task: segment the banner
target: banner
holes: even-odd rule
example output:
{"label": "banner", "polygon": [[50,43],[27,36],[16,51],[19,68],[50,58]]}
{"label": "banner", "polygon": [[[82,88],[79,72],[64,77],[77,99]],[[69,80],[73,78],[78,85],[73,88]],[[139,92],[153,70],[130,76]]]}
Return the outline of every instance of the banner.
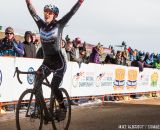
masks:
{"label": "banner", "polygon": [[[68,92],[71,97],[80,96],[92,96],[109,94],[126,93],[148,92],[153,91],[160,91],[160,74],[159,70],[146,68],[141,73],[137,67],[130,67],[117,65],[107,64],[102,65],[90,63],[91,64],[82,64],[80,68],[76,62],[67,62],[67,69],[65,74],[63,80],[61,87],[64,87]],[[33,84],[35,76],[33,75],[20,75],[20,78],[23,83],[24,84],[20,84],[17,79],[17,77],[13,77],[15,71],[15,67],[18,67],[22,71],[35,71],[39,68],[42,63],[43,59],[21,58],[17,57],[13,58],[7,57],[0,57],[0,102],[17,101],[24,90],[31,88],[33,88]],[[45,98],[50,97],[50,88],[43,86],[43,92]],[[51,74],[48,78],[51,83],[53,74]]]}

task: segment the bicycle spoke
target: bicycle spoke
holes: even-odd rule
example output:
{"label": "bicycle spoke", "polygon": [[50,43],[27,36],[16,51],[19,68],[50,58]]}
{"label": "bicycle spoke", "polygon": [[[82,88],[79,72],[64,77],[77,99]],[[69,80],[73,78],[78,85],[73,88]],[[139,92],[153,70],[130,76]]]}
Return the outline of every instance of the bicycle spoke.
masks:
{"label": "bicycle spoke", "polygon": [[35,96],[32,92],[31,88],[30,90],[27,90],[23,92],[19,100],[16,111],[16,121],[17,129],[20,130],[30,130],[28,129],[40,130],[42,129],[43,119],[43,114],[41,108],[41,106],[36,103]]}
{"label": "bicycle spoke", "polygon": [[[55,120],[54,122],[55,124],[54,128],[55,127],[54,129],[57,130],[68,130],[70,124],[71,118],[71,105],[69,96],[67,92],[64,88],[60,88],[60,89],[62,93],[64,98],[64,102],[66,109],[66,116],[64,120],[60,121]],[[59,106],[57,101],[55,99],[54,104],[54,111],[55,113],[56,109],[59,109]]]}

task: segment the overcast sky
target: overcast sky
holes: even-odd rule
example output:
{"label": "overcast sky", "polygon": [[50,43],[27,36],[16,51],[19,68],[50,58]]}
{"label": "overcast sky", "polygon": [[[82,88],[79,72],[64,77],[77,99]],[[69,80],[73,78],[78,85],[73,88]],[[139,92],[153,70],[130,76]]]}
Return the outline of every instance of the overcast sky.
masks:
{"label": "overcast sky", "polygon": [[[67,33],[72,39],[78,36],[84,41],[94,44],[100,42],[107,47],[111,44],[112,45],[118,45],[125,41],[127,45],[137,49],[152,52],[160,52],[160,7],[160,0],[85,0],[82,6],[69,22],[67,27],[64,30],[63,37],[65,37]],[[34,31],[37,30],[37,27],[29,13],[24,0],[0,0],[0,23],[4,28],[8,26],[12,26],[14,28],[19,32],[25,32],[25,30],[30,30]],[[40,17],[43,18],[43,9],[44,5],[49,4],[54,4],[58,6],[60,10],[60,14],[58,18],[59,19],[68,12],[77,0],[32,0],[33,4],[35,7]]]}

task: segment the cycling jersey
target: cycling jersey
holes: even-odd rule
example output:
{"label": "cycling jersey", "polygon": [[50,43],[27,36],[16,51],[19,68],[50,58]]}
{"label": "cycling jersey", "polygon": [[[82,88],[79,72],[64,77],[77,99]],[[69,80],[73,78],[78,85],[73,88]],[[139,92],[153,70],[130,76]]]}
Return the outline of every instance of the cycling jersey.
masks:
{"label": "cycling jersey", "polygon": [[62,32],[64,27],[70,19],[75,13],[78,9],[80,7],[81,3],[78,1],[68,13],[61,19],[57,21],[53,21],[49,24],[46,23],[37,15],[35,10],[31,4],[27,4],[29,11],[37,25],[39,29],[40,37],[44,54],[45,56],[48,55],[52,55],[56,54],[60,52],[60,44],[62,36]]}

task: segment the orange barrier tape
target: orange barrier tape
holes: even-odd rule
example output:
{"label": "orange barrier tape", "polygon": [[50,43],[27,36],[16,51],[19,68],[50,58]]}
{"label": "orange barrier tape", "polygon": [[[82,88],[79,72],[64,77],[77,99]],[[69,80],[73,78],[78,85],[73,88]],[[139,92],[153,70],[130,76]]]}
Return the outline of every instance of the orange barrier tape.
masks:
{"label": "orange barrier tape", "polygon": [[0,102],[0,113],[1,115],[2,106],[2,102]]}
{"label": "orange barrier tape", "polygon": [[[141,95],[146,94],[152,94],[153,93],[160,94],[160,91],[149,91],[151,92],[146,92],[132,93],[124,93],[110,94],[100,95],[102,96],[98,95],[100,96],[81,96],[77,97],[79,96],[75,97],[70,97],[71,100],[76,100],[77,99],[78,100],[82,98],[86,99],[90,99],[94,100],[96,98],[101,98],[102,100],[102,106],[104,103],[106,95],[107,96],[118,96],[116,97],[123,96],[129,96],[137,94],[143,94]],[[9,105],[17,105],[18,101],[13,101],[11,102],[0,102],[0,113],[1,115],[2,107],[2,106]],[[49,99],[45,99],[45,101],[49,101]],[[23,102],[24,104],[28,102],[26,101]]]}

